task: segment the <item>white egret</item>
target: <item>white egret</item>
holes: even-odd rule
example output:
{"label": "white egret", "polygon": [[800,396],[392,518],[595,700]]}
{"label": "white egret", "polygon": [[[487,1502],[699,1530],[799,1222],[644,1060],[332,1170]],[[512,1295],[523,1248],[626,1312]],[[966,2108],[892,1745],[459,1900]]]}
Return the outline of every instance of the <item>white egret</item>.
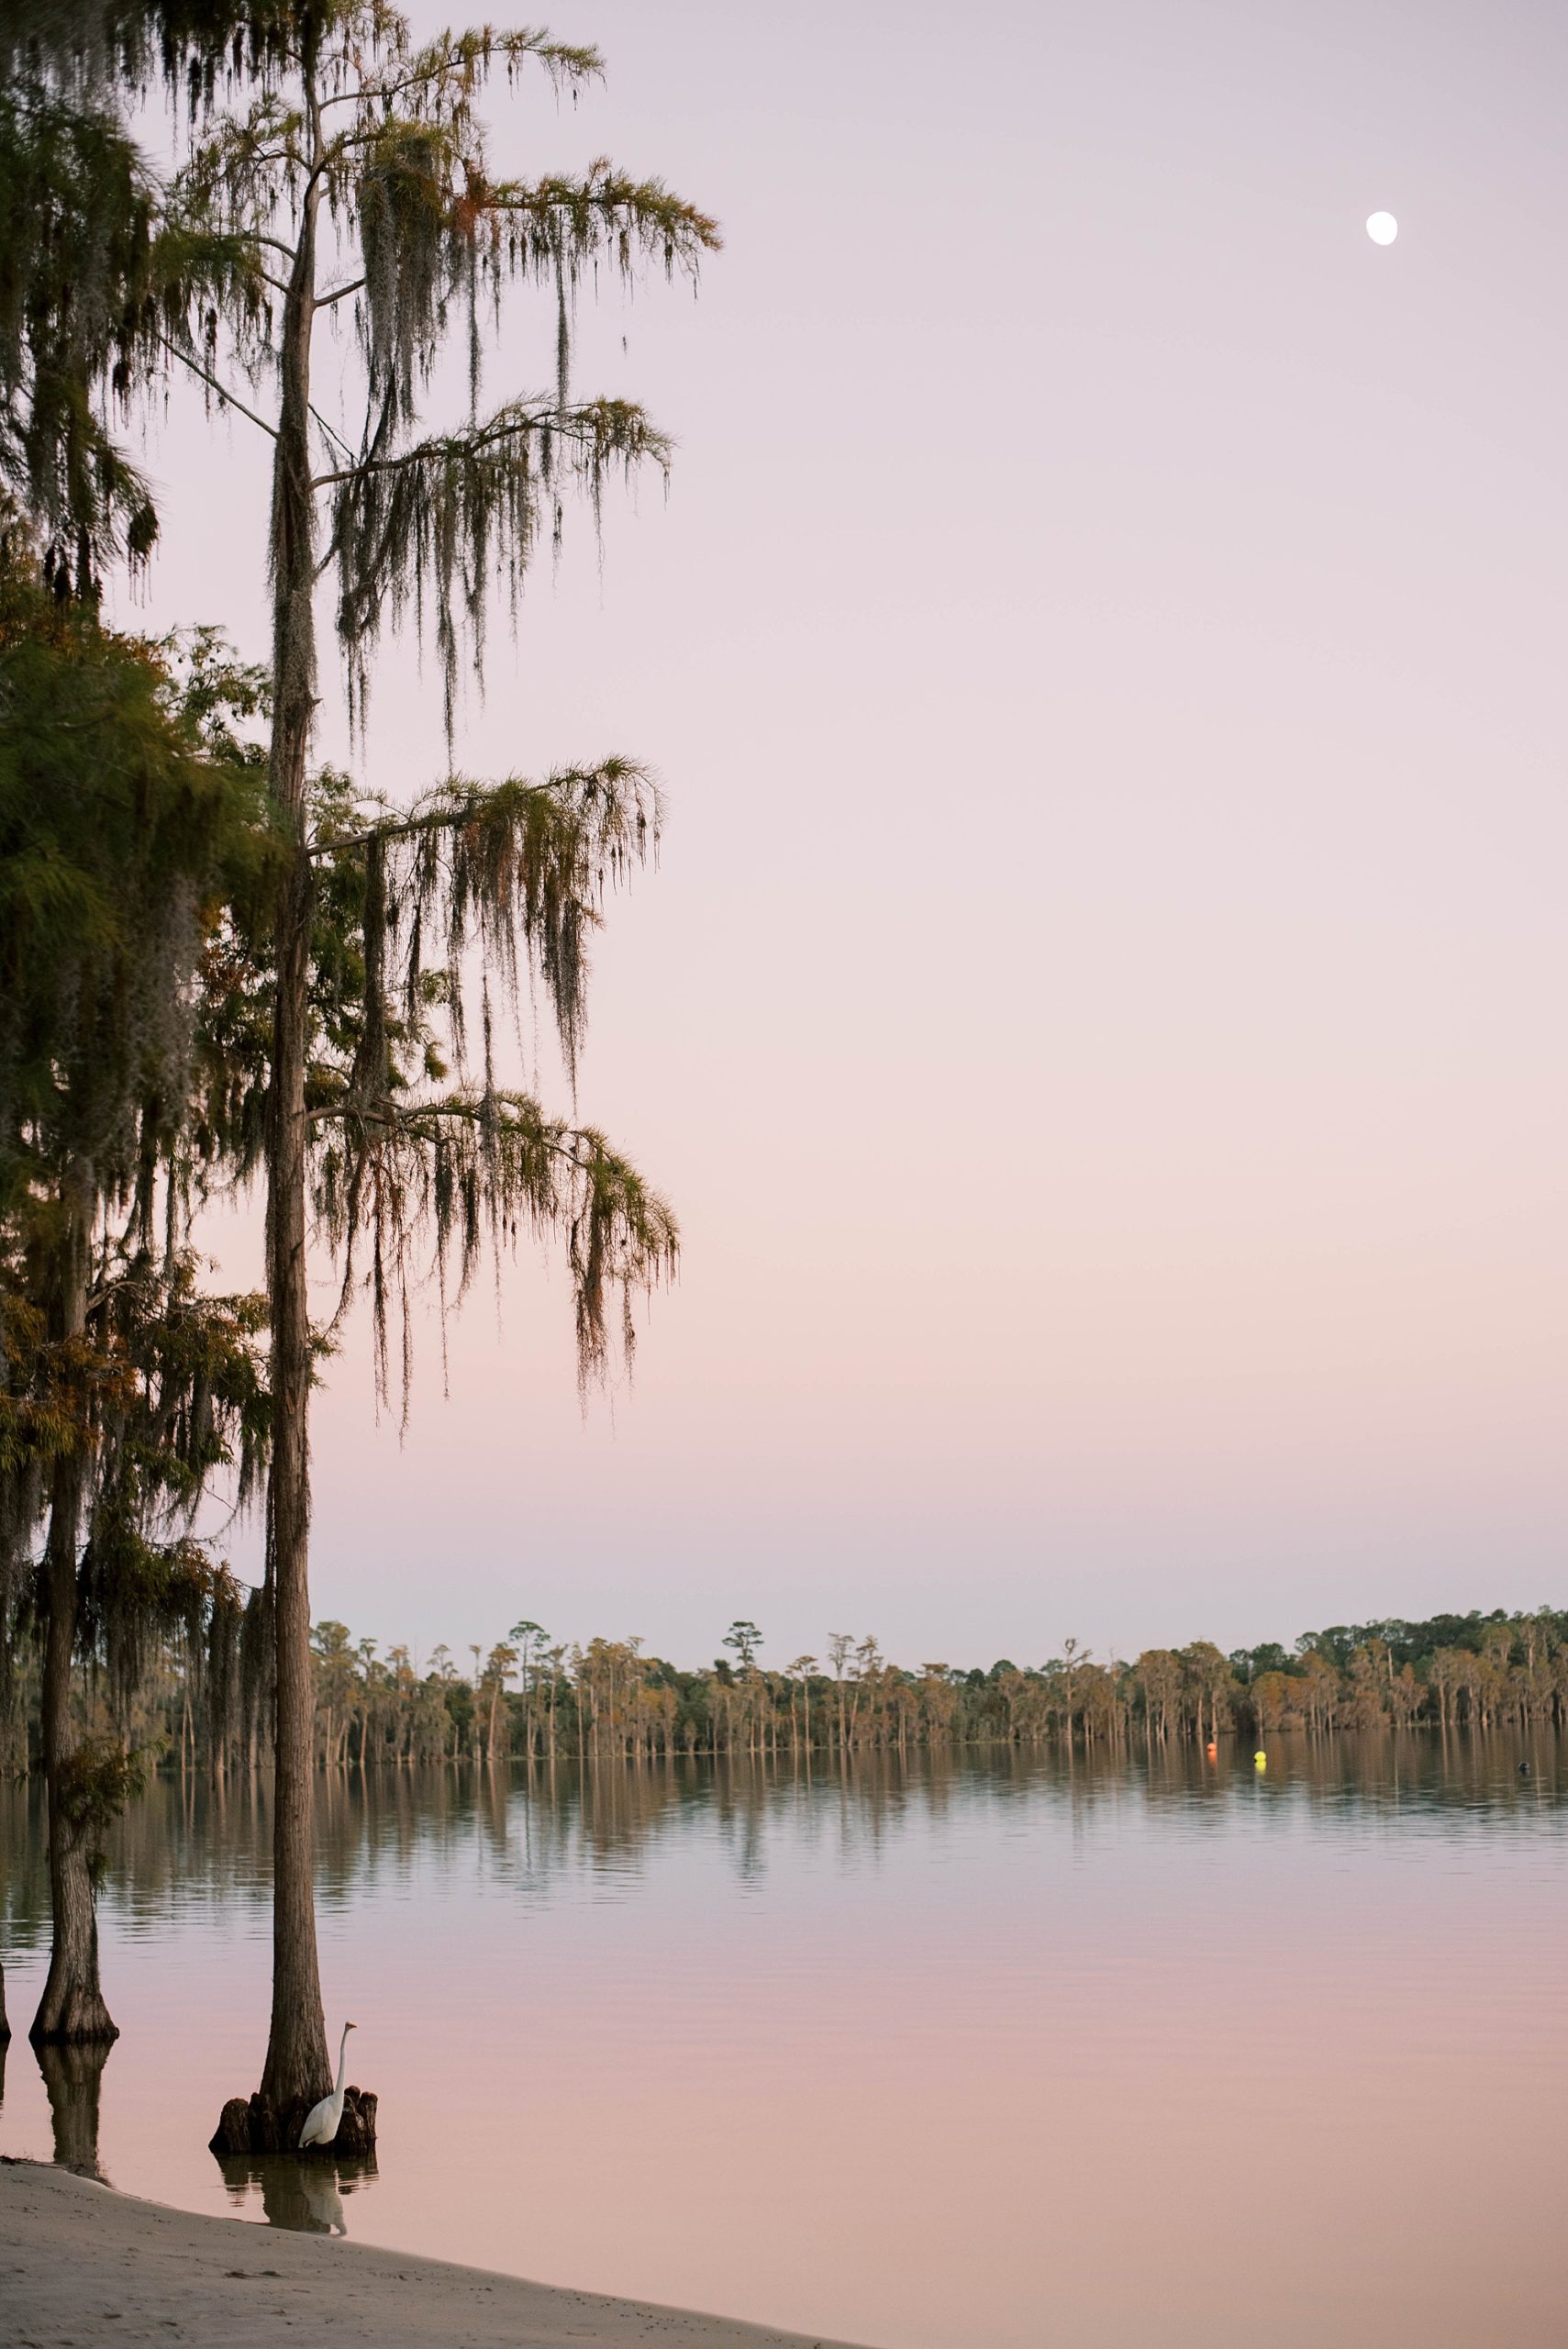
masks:
{"label": "white egret", "polygon": [[337,2080],[333,2093],[317,2103],[306,2120],[299,2141],[300,2150],[315,2144],[329,2146],[335,2139],[342,2118],[345,2090],[347,2036],[357,2026],[351,2021],[346,2021],[343,2029]]}

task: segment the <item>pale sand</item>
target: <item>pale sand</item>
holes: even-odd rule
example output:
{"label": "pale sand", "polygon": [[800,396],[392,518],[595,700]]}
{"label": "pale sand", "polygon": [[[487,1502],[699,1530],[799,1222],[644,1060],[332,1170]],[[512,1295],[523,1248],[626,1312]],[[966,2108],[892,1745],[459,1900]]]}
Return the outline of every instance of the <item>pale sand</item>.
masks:
{"label": "pale sand", "polygon": [[727,2319],[551,2288],[467,2267],[229,2219],[193,2215],[136,2199],[61,2169],[0,2158],[0,2343],[7,2349],[129,2349],[135,2344],[189,2343],[200,2349],[268,2349],[278,2343],[371,2344],[379,2349],[618,2349],[652,2342],[710,2349],[845,2349],[817,2336],[785,2333]]}

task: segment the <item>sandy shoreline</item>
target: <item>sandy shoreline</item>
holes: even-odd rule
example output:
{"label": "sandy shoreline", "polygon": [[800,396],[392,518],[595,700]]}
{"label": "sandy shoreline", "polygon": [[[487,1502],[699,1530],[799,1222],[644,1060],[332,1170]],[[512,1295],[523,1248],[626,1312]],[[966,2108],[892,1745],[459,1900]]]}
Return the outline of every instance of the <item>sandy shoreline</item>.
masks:
{"label": "sandy shoreline", "polygon": [[728,2319],[549,2287],[438,2261],[230,2219],[195,2215],[134,2199],[60,2168],[0,2158],[0,2332],[7,2349],[60,2349],[175,2343],[259,2349],[284,2343],[373,2343],[377,2349],[598,2349],[656,2342],[695,2349],[847,2349],[820,2336],[784,2332]]}

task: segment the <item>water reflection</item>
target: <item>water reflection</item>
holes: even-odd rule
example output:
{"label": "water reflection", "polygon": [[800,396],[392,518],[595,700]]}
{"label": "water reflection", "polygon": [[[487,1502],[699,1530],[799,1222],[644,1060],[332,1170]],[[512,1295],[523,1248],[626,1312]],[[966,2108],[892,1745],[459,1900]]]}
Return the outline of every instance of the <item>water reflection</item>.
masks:
{"label": "water reflection", "polygon": [[[1251,1741],[1223,1740],[1213,1758],[1191,1743],[1139,1744],[1117,1753],[976,1747],[810,1758],[674,1759],[645,1765],[462,1766],[334,1772],[317,1780],[317,1890],[327,1913],[430,1864],[468,1873],[476,1853],[485,1877],[547,1898],[554,1881],[584,1881],[595,1898],[615,1899],[645,1877],[662,1849],[697,1828],[721,1848],[740,1882],[760,1882],[768,1872],[772,1830],[830,1842],[846,1865],[874,1859],[895,1834],[980,1804],[1049,1811],[1084,1825],[1134,1809],[1201,1831],[1204,1820],[1233,1821],[1243,1804],[1276,1819],[1323,1810],[1371,1824],[1392,1816],[1412,1825],[1554,1815],[1568,1793],[1568,1747],[1551,1731],[1474,1733],[1423,1728],[1315,1736],[1300,1731],[1271,1739],[1266,1774],[1254,1770]],[[107,1904],[122,1931],[151,1932],[203,1908],[266,1909],[270,1896],[271,1790],[260,1776],[211,1787],[195,1778],[161,1776],[113,1831]],[[11,1959],[48,1947],[48,1880],[40,1787],[0,1786],[0,1919]]]}
{"label": "water reflection", "polygon": [[[1117,1755],[987,1750],[829,1760],[377,1772],[317,1779],[318,1879],[328,2004],[365,2026],[358,2067],[381,2096],[381,2166],[212,2158],[206,2150],[218,2104],[254,2076],[269,2005],[268,1789],[161,1778],[119,1829],[102,1910],[107,1995],[123,2033],[105,2103],[101,2157],[122,2189],[324,2233],[342,2231],[403,2250],[900,2349],[1035,2349],[1047,2334],[1095,2349],[1210,2349],[1262,2328],[1279,2349],[1375,2340],[1382,2349],[1559,2349],[1562,2329],[1562,1951],[1568,1935],[1568,1750],[1553,1737],[1431,1730],[1271,1738],[1265,1774],[1246,1744],[1138,1746]],[[18,2012],[41,1988],[48,1933],[43,1823],[34,1792],[0,1788],[3,1943]],[[90,2149],[91,2119],[12,2063],[5,2150]]]}
{"label": "water reflection", "polygon": [[83,2176],[103,2179],[99,2158],[101,2081],[114,2042],[102,2042],[61,2046],[44,2043],[35,2050],[48,2097],[53,2135],[54,2163]]}
{"label": "water reflection", "polygon": [[305,2162],[288,2155],[225,2157],[220,2163],[228,2204],[248,2216],[253,2216],[258,2199],[261,2215],[272,2225],[312,2233],[348,2236],[343,2199],[373,2182],[377,2175],[374,2156]]}

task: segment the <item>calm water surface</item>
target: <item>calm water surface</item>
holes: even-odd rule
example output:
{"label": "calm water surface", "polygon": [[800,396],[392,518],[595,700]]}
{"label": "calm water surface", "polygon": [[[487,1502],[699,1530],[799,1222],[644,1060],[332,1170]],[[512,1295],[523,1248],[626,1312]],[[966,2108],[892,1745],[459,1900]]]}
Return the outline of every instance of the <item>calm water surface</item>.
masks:
{"label": "calm water surface", "polygon": [[[1233,1751],[1102,1766],[1005,1757],[798,1774],[684,1765],[590,1775],[391,1774],[320,1782],[322,1954],[330,2030],[355,2017],[350,2076],[381,2093],[379,2165],[369,2177],[295,2169],[228,2180],[204,2147],[224,2098],[255,2084],[268,2010],[267,1812],[254,1793],[160,1783],[126,1820],[103,1909],[105,1985],[122,2033],[97,2084],[99,2160],[115,2186],[195,2209],[278,2220],[563,2283],[721,2310],[895,2349],[1030,2349],[1376,2340],[1384,2349],[1560,2344],[1568,2335],[1567,1753],[1553,1741],[1450,1741],[1417,1733],[1324,1744],[1280,1741],[1262,1776]],[[42,1839],[35,1798],[0,1792],[4,1953],[13,2027],[24,2031],[44,1976]],[[0,2148],[48,2157],[55,2143],[44,2079],[20,2035],[6,2070]],[[81,2157],[95,2088],[55,2080],[61,2149]]]}

